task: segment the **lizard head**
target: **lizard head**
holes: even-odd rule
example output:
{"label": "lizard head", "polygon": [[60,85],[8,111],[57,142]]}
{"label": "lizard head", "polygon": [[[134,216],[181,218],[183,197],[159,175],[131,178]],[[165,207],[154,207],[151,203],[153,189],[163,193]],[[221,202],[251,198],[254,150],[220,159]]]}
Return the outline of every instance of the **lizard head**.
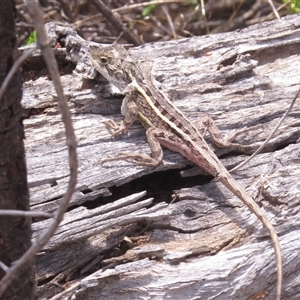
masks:
{"label": "lizard head", "polygon": [[95,69],[99,72],[111,83],[115,86],[122,92],[129,83],[131,83],[133,76],[132,78],[131,72],[133,63],[127,51],[123,46],[119,45],[115,45],[113,46],[102,46],[90,47],[90,54],[91,60]]}

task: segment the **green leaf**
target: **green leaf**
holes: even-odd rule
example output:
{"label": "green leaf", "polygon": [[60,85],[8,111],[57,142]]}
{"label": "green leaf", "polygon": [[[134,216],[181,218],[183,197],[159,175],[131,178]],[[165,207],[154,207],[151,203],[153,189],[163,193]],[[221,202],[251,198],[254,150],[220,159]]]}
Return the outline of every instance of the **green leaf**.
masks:
{"label": "green leaf", "polygon": [[36,42],[37,38],[36,31],[32,31],[29,36],[27,40],[26,41],[26,45],[28,45]]}
{"label": "green leaf", "polygon": [[149,15],[154,9],[154,8],[157,6],[153,4],[148,6],[142,11],[142,16],[145,17]]}
{"label": "green leaf", "polygon": [[283,0],[283,3],[288,3],[290,4],[290,8],[293,13],[299,13],[300,11],[300,0]]}

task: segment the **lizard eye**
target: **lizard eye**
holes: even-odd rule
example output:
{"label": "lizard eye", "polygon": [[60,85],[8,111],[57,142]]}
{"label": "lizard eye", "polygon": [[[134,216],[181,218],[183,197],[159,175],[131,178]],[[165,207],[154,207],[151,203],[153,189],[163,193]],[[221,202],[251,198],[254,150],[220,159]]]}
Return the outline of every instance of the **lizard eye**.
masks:
{"label": "lizard eye", "polygon": [[109,63],[110,59],[108,57],[104,56],[100,56],[99,59],[100,64],[103,65],[107,65]]}

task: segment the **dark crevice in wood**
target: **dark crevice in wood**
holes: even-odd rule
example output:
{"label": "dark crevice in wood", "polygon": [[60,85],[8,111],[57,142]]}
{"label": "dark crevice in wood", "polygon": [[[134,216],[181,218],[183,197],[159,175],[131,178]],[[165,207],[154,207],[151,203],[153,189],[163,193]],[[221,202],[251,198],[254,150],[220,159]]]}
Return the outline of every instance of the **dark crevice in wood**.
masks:
{"label": "dark crevice in wood", "polygon": [[57,275],[52,275],[54,276],[50,276],[43,280],[39,280],[41,281],[37,280],[36,282],[37,286],[42,286],[46,284],[51,282],[56,276]]}
{"label": "dark crevice in wood", "polygon": [[180,169],[174,169],[160,172],[156,172],[131,181],[131,182],[124,184],[120,186],[115,186],[110,188],[112,195],[107,197],[101,197],[91,202],[87,202],[82,205],[90,209],[109,203],[111,203],[116,200],[127,196],[136,193],[146,190],[147,194],[144,198],[154,197],[153,205],[162,202],[170,203],[172,201],[172,197],[174,190],[178,189],[191,187],[197,185],[202,185],[207,183],[211,181],[212,177],[209,175],[204,177],[203,175],[196,176],[184,178],[180,176]]}

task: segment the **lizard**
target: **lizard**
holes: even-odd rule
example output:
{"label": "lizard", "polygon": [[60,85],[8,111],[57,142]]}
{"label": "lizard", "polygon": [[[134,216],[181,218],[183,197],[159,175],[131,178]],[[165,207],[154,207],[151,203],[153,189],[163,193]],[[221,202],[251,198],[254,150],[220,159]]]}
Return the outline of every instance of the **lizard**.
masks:
{"label": "lizard", "polygon": [[[135,152],[127,153],[121,152],[115,157],[103,158],[102,163],[118,160],[134,159],[137,165],[155,167],[163,162],[163,153],[162,146],[179,153],[198,166],[216,178],[244,203],[256,216],[268,231],[273,243],[276,258],[277,280],[276,300],[280,300],[282,284],[282,257],[280,243],[275,229],[265,214],[258,205],[247,193],[223,165],[204,138],[204,129],[208,130],[215,144],[220,147],[234,146],[238,147],[243,145],[231,143],[238,132],[226,140],[221,135],[220,131],[211,118],[207,117],[195,126],[168,98],[155,84],[151,72],[151,68],[146,64],[142,71],[139,61],[133,59],[123,45],[99,46],[90,47],[90,59],[95,69],[112,84],[118,88],[125,95],[121,107],[121,112],[124,118],[118,125],[113,119],[105,122],[113,137],[127,132],[134,121],[138,119],[146,130],[147,139],[151,152],[151,156]],[[208,127],[203,129],[203,124]]]}

